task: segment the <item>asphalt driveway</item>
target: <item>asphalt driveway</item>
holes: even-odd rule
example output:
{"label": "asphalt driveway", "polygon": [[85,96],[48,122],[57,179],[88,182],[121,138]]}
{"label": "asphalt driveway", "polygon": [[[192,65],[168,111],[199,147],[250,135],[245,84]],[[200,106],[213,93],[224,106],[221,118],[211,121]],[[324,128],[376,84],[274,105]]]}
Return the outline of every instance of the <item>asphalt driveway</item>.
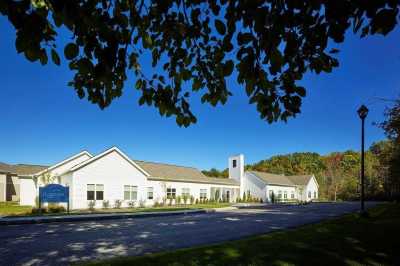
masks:
{"label": "asphalt driveway", "polygon": [[[64,265],[83,260],[101,259],[124,255],[139,255],[162,251],[221,242],[282,229],[294,227],[327,219],[347,213],[357,211],[359,207],[359,202],[348,202],[346,203],[321,203],[302,206],[276,206],[253,208],[247,208],[213,213],[176,216],[159,217],[119,220],[109,220],[94,222],[85,222],[0,226],[0,265]],[[377,203],[368,202],[367,208]]]}

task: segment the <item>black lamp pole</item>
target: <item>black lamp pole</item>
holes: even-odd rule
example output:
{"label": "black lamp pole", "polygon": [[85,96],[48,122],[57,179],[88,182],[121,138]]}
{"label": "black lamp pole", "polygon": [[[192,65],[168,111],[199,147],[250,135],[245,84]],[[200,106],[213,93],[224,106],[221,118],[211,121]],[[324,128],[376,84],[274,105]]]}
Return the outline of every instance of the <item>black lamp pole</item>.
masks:
{"label": "black lamp pole", "polygon": [[361,120],[361,146],[361,195],[360,199],[361,203],[361,211],[360,209],[361,214],[365,214],[364,201],[364,181],[365,177],[364,170],[365,166],[364,165],[364,129],[365,119],[368,113],[368,108],[364,105],[362,105],[357,111]]}

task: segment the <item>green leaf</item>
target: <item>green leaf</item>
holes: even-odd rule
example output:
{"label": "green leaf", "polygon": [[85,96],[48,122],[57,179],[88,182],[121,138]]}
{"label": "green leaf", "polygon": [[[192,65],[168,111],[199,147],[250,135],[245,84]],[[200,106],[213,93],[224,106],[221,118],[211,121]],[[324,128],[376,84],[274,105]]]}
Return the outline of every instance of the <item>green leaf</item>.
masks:
{"label": "green leaf", "polygon": [[240,45],[246,44],[253,40],[253,35],[250,33],[239,33],[237,38],[239,46]]}
{"label": "green leaf", "polygon": [[72,60],[73,59],[78,55],[79,51],[79,49],[77,45],[73,43],[70,43],[65,46],[64,51],[65,56],[68,60]]}
{"label": "green leaf", "polygon": [[226,31],[226,27],[224,23],[221,20],[217,19],[215,21],[215,26],[219,34],[224,35],[225,35]]}
{"label": "green leaf", "polygon": [[298,86],[296,89],[297,92],[299,96],[304,97],[306,96],[306,91],[304,87]]}
{"label": "green leaf", "polygon": [[60,58],[56,51],[53,49],[51,51],[52,62],[53,60],[54,64],[59,65],[60,65]]}
{"label": "green leaf", "polygon": [[227,61],[224,65],[223,70],[224,76],[228,76],[232,74],[233,70],[234,64],[232,60]]}
{"label": "green leaf", "polygon": [[151,47],[153,43],[152,40],[152,39],[146,32],[144,35],[143,44],[145,48]]}

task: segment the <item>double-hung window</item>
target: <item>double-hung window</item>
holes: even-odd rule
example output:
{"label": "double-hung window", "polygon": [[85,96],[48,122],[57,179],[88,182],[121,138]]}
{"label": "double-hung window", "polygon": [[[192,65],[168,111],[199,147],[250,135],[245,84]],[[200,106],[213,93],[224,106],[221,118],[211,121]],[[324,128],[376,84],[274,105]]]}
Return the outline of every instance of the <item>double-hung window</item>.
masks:
{"label": "double-hung window", "polygon": [[318,192],[314,191],[314,196],[315,200],[317,197],[317,193]]}
{"label": "double-hung window", "polygon": [[311,198],[311,191],[309,191],[308,194],[308,198]]}
{"label": "double-hung window", "polygon": [[190,196],[190,188],[182,188],[182,195],[181,193],[182,197],[186,197],[189,198]]}
{"label": "double-hung window", "polygon": [[167,188],[167,198],[170,199],[175,199],[176,197],[176,188]]}
{"label": "double-hung window", "polygon": [[102,184],[87,184],[87,200],[103,200],[104,198],[104,185]]}
{"label": "double-hung window", "polygon": [[278,191],[278,198],[281,199],[282,197],[282,191]]}
{"label": "double-hung window", "polygon": [[132,201],[137,200],[137,186],[124,185],[124,200],[128,200]]}
{"label": "double-hung window", "polygon": [[287,191],[284,191],[284,199],[287,199]]}
{"label": "double-hung window", "polygon": [[154,193],[153,187],[148,187],[147,190],[147,199],[149,200],[153,200],[153,191]]}
{"label": "double-hung window", "polygon": [[294,199],[295,195],[293,191],[291,193],[291,199]]}
{"label": "double-hung window", "polygon": [[202,200],[207,199],[207,189],[200,189],[200,199]]}

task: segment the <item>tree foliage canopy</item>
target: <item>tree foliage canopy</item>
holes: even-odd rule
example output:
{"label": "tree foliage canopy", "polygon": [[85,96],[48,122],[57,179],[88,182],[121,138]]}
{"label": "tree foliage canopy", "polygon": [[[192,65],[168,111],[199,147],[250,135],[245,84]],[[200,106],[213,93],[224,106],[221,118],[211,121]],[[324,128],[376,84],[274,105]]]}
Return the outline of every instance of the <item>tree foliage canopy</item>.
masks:
{"label": "tree foliage canopy", "polygon": [[[397,25],[399,6],[398,0],[315,0],[311,1],[291,0],[272,0],[268,1],[252,0],[236,1],[218,0],[116,0],[112,1],[100,0],[1,0],[0,13],[8,18],[16,30],[16,50],[31,61],[39,61],[43,65],[48,63],[50,57],[57,66],[62,62],[58,53],[63,52],[70,69],[75,73],[70,85],[75,89],[80,98],[85,98],[105,109],[117,97],[121,96],[128,76],[132,72],[136,83],[127,87],[134,87],[142,93],[138,103],[155,106],[163,116],[175,115],[178,125],[187,126],[197,121],[190,107],[190,100],[194,93],[201,94],[201,102],[213,105],[224,104],[235,88],[228,88],[226,80],[236,69],[238,82],[246,91],[250,103],[255,104],[261,117],[270,123],[292,117],[299,113],[302,101],[306,94],[306,89],[298,84],[306,72],[329,72],[339,64],[335,55],[338,51],[333,45],[344,41],[346,32],[350,29],[362,37],[372,34],[388,34]],[[56,42],[62,28],[66,28],[72,35],[65,47],[57,47]],[[154,66],[152,73],[144,73],[143,63]]]}

